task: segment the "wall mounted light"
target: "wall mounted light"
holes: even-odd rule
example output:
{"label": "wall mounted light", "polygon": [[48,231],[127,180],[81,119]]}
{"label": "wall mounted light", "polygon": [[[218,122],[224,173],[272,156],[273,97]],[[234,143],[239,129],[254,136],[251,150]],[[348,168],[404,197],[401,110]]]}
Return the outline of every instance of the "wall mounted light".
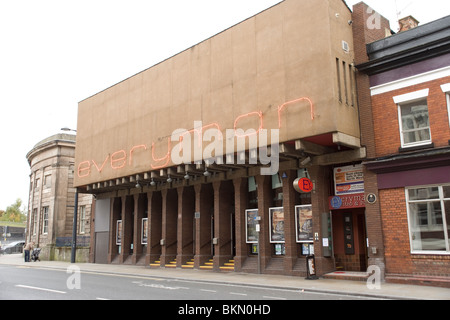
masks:
{"label": "wall mounted light", "polygon": [[170,183],[173,181],[171,177],[170,176],[169,174],[168,177],[167,182]]}
{"label": "wall mounted light", "polygon": [[211,174],[206,167],[204,174],[205,177],[207,177],[211,176]]}

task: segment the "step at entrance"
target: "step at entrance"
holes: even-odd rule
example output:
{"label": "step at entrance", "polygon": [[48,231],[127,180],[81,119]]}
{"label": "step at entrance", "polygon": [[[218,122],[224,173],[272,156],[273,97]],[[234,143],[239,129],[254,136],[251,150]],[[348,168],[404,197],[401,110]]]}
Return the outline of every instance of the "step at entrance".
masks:
{"label": "step at entrance", "polygon": [[164,266],[167,268],[175,268],[177,267],[177,263],[176,258],[174,260],[169,262],[169,263]]}
{"label": "step at entrance", "polygon": [[190,259],[192,260],[186,262],[186,264],[182,265],[182,268],[187,269],[193,269],[194,267],[194,259]]}
{"label": "step at entrance", "polygon": [[205,264],[199,267],[200,269],[207,270],[212,270],[213,268],[213,259],[209,259],[207,263],[206,261]]}
{"label": "step at entrance", "polygon": [[150,267],[154,268],[158,268],[161,267],[161,263],[160,260],[157,260],[152,263],[150,263]]}
{"label": "step at entrance", "polygon": [[235,260],[231,259],[227,262],[223,264],[225,265],[219,267],[221,271],[226,271],[230,272],[235,270],[235,266],[234,261]]}

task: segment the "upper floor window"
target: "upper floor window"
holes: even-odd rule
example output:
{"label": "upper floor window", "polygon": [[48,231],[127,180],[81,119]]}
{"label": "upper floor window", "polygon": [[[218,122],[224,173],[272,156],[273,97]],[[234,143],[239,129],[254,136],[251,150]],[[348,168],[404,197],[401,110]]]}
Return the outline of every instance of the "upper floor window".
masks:
{"label": "upper floor window", "polygon": [[441,86],[442,90],[446,95],[447,106],[448,112],[449,124],[450,126],[450,83],[448,83]]}
{"label": "upper floor window", "polygon": [[398,106],[399,119],[401,142],[402,148],[405,148],[430,144],[432,142],[431,135],[427,98],[429,90],[428,89],[394,97],[394,101]]}

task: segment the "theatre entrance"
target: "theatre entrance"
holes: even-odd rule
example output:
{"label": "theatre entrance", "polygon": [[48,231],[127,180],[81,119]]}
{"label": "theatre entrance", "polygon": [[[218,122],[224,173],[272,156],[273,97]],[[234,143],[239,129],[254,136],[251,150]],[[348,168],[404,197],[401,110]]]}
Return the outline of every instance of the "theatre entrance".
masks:
{"label": "theatre entrance", "polygon": [[368,262],[366,225],[365,218],[365,208],[355,208],[357,209],[337,210],[332,211],[333,243],[335,262],[337,271],[366,271]]}

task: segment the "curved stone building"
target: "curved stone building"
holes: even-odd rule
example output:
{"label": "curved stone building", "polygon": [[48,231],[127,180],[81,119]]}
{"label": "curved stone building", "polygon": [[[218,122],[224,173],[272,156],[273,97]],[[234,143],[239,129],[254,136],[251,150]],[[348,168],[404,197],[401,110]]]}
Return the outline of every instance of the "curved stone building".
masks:
{"label": "curved stone building", "polygon": [[[38,142],[26,156],[31,169],[30,179],[29,208],[26,241],[34,241],[37,247],[42,248],[41,259],[50,260],[70,260],[75,194],[76,190],[73,185],[76,136],[68,134],[57,134]],[[92,195],[80,195],[78,203],[78,219],[77,232],[78,238],[77,242],[78,246],[77,255],[78,261],[87,261],[89,256],[91,215]]]}

